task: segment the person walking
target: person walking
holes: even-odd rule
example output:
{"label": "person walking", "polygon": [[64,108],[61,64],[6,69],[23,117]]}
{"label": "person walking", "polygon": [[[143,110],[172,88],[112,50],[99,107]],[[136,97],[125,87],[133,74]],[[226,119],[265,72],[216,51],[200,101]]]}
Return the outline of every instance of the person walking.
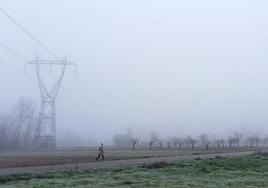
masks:
{"label": "person walking", "polygon": [[103,162],[104,160],[104,156],[103,143],[100,143],[100,145],[98,149],[98,155],[96,159],[97,162],[100,157],[102,157]]}

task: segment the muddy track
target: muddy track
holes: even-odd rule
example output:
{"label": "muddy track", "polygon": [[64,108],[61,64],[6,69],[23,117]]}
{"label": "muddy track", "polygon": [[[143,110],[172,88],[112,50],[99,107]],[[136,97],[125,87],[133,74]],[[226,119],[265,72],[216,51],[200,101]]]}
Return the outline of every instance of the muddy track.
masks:
{"label": "muddy track", "polygon": [[191,155],[177,156],[169,157],[147,158],[134,159],[120,160],[109,161],[93,162],[79,163],[67,164],[48,166],[23,167],[11,168],[0,169],[0,176],[11,175],[15,174],[30,173],[39,174],[51,172],[67,171],[72,170],[90,170],[108,168],[116,168],[140,165],[144,163],[148,163],[160,161],[173,162],[181,160],[192,160],[198,158],[203,159],[212,158],[216,156],[226,157],[230,157],[248,155],[252,154],[254,152],[236,152],[230,153],[229,151],[229,153],[207,154]]}

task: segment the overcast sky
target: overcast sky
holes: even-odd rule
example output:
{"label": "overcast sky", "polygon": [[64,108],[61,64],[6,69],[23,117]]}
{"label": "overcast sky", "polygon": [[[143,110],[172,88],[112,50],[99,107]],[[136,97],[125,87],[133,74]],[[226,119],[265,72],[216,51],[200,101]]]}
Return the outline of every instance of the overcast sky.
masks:
{"label": "overcast sky", "polygon": [[[57,55],[63,58],[67,53],[69,60],[78,64],[77,76],[68,68],[57,101],[57,130],[58,138],[77,135],[88,142],[109,140],[114,133],[124,133],[129,127],[137,134],[147,135],[153,129],[164,136],[195,134],[207,132],[213,135],[229,134],[235,131],[268,134],[268,52],[268,0],[227,0],[223,1],[207,0],[172,1],[168,0],[112,0],[103,1],[75,0],[0,0],[0,6]],[[30,98],[36,103],[37,109],[40,103],[40,97],[34,68],[29,66],[24,74],[24,60],[0,48],[0,113],[6,113],[22,96]],[[0,13],[0,43],[4,44],[31,60],[37,55],[42,59],[52,58]]]}

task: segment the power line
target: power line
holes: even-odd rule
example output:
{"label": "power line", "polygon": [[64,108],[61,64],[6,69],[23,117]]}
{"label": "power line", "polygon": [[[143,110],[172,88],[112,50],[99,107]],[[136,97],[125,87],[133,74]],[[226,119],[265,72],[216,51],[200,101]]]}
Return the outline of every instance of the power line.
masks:
{"label": "power line", "polygon": [[0,12],[4,13],[2,14],[4,15],[14,24],[21,30],[29,37],[34,41],[42,48],[48,53],[56,59],[60,59],[50,50],[41,42],[29,32],[20,24],[10,15],[5,11],[1,8],[0,7]]}
{"label": "power line", "polygon": [[18,53],[12,49],[4,45],[5,44],[0,43],[0,47],[11,53],[16,56],[26,61],[29,61],[27,58],[22,55]]}

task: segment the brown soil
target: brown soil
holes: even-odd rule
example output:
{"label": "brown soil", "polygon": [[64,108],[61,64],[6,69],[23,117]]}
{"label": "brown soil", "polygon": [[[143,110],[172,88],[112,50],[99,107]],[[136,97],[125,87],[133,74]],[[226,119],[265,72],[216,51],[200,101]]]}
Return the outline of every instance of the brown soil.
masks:
{"label": "brown soil", "polygon": [[[4,168],[0,169],[0,175],[7,175],[25,173],[43,173],[59,171],[74,170],[86,170],[104,168],[123,167],[131,165],[141,165],[145,163],[160,162],[158,161],[172,162],[180,160],[187,160],[200,159],[211,158],[217,156],[227,157],[231,156],[235,156],[248,155],[254,152],[240,152],[235,152],[229,153],[199,154],[189,154],[177,156],[167,156],[147,158],[116,160],[96,162],[85,162],[82,160],[89,161],[83,157],[81,158],[77,158],[73,159],[67,158],[63,160],[53,157],[49,159],[43,158],[45,159],[41,161],[39,157],[37,161],[32,161],[31,165],[49,164],[50,165],[42,166],[21,167],[9,168]],[[75,161],[75,163],[63,164],[63,162],[66,163],[66,160],[70,162]],[[2,166],[6,166],[5,165],[1,163]],[[23,163],[26,164],[28,163]]]}

